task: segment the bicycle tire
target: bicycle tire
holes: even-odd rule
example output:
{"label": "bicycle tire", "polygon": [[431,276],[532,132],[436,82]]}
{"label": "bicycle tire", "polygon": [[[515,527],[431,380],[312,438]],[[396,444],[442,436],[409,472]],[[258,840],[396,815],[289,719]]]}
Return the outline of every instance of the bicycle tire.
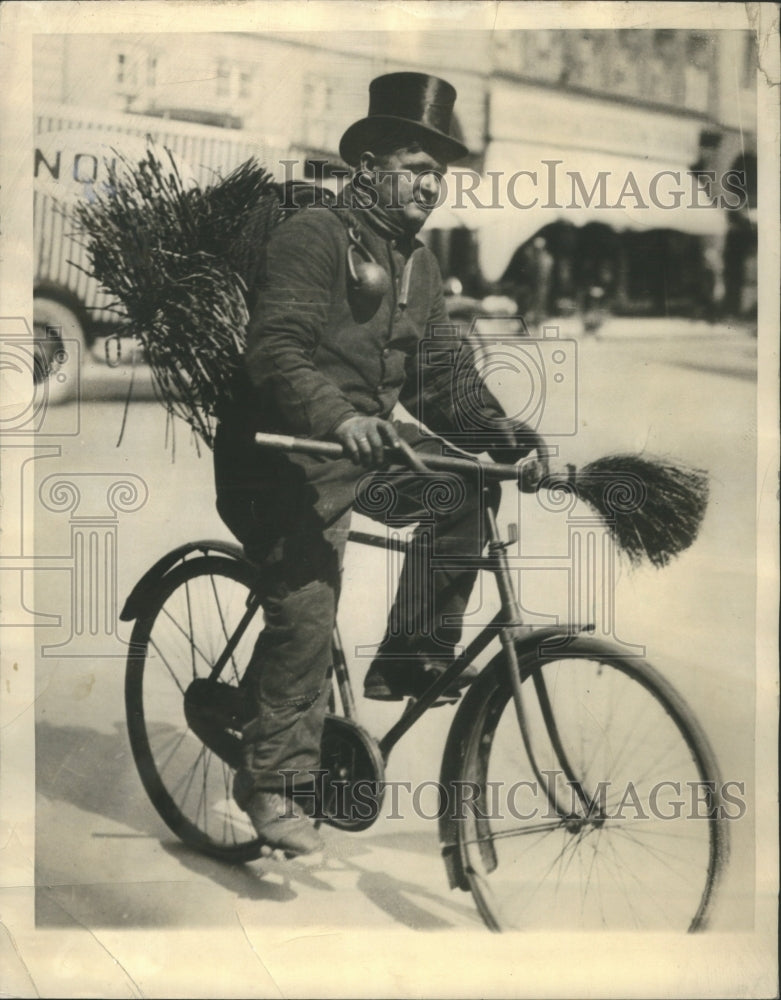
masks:
{"label": "bicycle tire", "polygon": [[[184,693],[192,679],[206,677],[246,608],[246,600],[257,572],[249,563],[221,556],[208,555],[185,561],[165,575],[139,616],[132,632],[125,679],[125,698],[129,739],[139,776],[152,803],[163,821],[184,843],[221,860],[239,863],[256,859],[260,853],[260,843],[249,819],[232,801],[233,767],[210,750],[189,727],[184,711]],[[236,689],[251,653],[258,631],[252,622],[219,681]]]}
{"label": "bicycle tire", "polygon": [[[620,649],[593,637],[569,637],[558,656],[540,654],[544,644],[517,646],[527,741],[523,739],[503,653],[497,655],[472,686],[459,709],[448,740],[449,774],[466,786],[449,792],[450,808],[460,793],[462,801],[454,824],[455,843],[443,848],[456,851],[460,886],[470,890],[486,925],[493,930],[703,930],[728,853],[728,823],[720,797],[721,783],[715,756],[703,731],[686,702],[657,670],[640,658],[625,657]],[[466,787],[475,805],[465,805]]]}

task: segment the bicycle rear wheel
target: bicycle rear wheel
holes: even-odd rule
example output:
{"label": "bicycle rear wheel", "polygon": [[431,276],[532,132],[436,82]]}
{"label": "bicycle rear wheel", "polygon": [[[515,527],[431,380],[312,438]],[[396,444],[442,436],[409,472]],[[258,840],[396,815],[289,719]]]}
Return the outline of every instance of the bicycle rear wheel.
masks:
{"label": "bicycle rear wheel", "polygon": [[448,749],[458,755],[455,777],[471,785],[472,806],[463,799],[455,829],[462,885],[470,889],[483,918],[491,930],[701,930],[728,850],[727,820],[721,815],[719,771],[706,737],[685,702],[656,670],[639,658],[625,658],[609,644],[579,636],[558,651],[541,654],[541,645],[519,651],[525,740],[513,699],[503,653],[496,657],[469,691],[454,723]]}
{"label": "bicycle rear wheel", "polygon": [[[126,673],[125,694],[129,739],[141,780],[159,815],[180,839],[199,850],[228,861],[240,862],[257,858],[261,847],[247,815],[232,800],[232,784],[240,746],[238,734],[246,707],[239,684],[254,647],[262,614],[253,619],[213,687],[205,681],[245,612],[255,570],[247,563],[219,556],[205,556],[186,561],[166,575],[133,629]],[[214,712],[215,706],[222,724],[214,741],[222,752],[218,755],[192,730],[193,712]],[[185,710],[185,695],[188,699],[189,723]]]}

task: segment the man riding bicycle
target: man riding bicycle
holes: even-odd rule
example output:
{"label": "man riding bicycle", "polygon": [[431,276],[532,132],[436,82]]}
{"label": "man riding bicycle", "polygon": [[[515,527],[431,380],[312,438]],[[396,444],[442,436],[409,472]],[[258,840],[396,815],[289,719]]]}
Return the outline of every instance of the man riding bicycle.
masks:
{"label": "man riding bicycle", "polygon": [[[387,632],[365,678],[364,695],[373,699],[398,700],[419,695],[450,663],[476,573],[467,563],[483,549],[484,503],[498,504],[498,490],[484,491],[477,475],[467,478],[449,503],[431,505],[425,491],[431,480],[413,468],[387,475],[387,450],[406,446],[421,454],[441,454],[442,436],[460,429],[451,369],[424,370],[422,345],[433,328],[449,326],[437,260],[415,237],[440,199],[441,177],[448,165],[468,152],[449,132],[456,90],[436,77],[407,72],[383,75],[371,82],[369,115],[349,127],[341,139],[340,153],[354,173],[335,206],[303,209],[275,229],[267,247],[264,276],[248,330],[244,372],[237,400],[221,416],[214,449],[218,512],[254,562],[261,566],[265,622],[247,671],[257,714],[243,731],[243,762],[234,782],[234,797],[266,844],[290,854],[312,853],[322,845],[313,823],[284,798],[284,771],[297,771],[304,781],[319,766],[321,737],[328,700],[332,634],[339,593],[342,559],[352,507],[395,524],[419,522],[414,538],[420,550],[432,541],[432,557],[445,557],[453,568],[416,579],[421,561],[412,554],[405,562]],[[469,390],[470,412],[496,431],[491,456],[515,463],[532,449],[483,385],[475,369],[461,363],[457,379]],[[256,431],[335,440],[345,447],[342,460],[263,451],[253,445]],[[427,429],[390,417],[396,403],[424,418]],[[392,491],[391,505],[372,503],[372,487],[381,482]],[[471,451],[487,450],[482,440]]]}

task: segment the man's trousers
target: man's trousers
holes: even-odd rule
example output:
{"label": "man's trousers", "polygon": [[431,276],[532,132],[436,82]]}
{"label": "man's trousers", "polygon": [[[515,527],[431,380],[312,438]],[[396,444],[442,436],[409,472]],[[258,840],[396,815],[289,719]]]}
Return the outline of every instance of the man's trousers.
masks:
{"label": "man's trousers", "polygon": [[[261,567],[261,588],[265,622],[244,677],[258,714],[243,731],[244,762],[236,781],[239,805],[257,790],[278,791],[291,788],[279,772],[298,771],[302,785],[319,765],[322,728],[329,697],[333,629],[339,597],[342,561],[352,510],[394,527],[417,523],[402,571],[388,626],[377,654],[394,660],[420,654],[447,659],[460,636],[461,622],[476,576],[473,559],[483,551],[485,505],[498,506],[499,487],[484,485],[476,464],[474,476],[417,472],[396,466],[370,473],[346,459],[325,459],[259,450],[248,430],[221,423],[214,451],[218,512],[242,544],[249,559]],[[395,424],[399,434],[420,454],[442,455],[442,441],[408,424]]]}

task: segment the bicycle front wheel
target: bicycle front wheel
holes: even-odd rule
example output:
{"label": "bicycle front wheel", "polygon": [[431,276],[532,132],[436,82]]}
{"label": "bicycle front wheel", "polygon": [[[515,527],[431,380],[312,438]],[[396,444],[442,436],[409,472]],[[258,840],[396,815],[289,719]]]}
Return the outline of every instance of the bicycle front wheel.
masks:
{"label": "bicycle front wheel", "polygon": [[[180,839],[199,850],[228,861],[241,862],[257,858],[261,847],[247,815],[232,801],[232,783],[238,760],[230,758],[240,749],[239,734],[244,698],[239,685],[254,646],[262,616],[258,613],[226,663],[218,682],[207,686],[207,678],[247,609],[246,604],[255,572],[249,564],[220,556],[203,556],[185,562],[166,575],[133,629],[126,673],[125,695],[129,738],[141,780],[159,815]],[[217,733],[210,742],[223,752],[215,752],[192,728],[194,710],[206,719],[211,712],[215,721],[207,731]]]}
{"label": "bicycle front wheel", "polygon": [[613,646],[587,637],[575,637],[555,654],[537,646],[519,653],[522,692],[520,714],[513,697],[503,653],[496,657],[469,691],[454,723],[453,746],[460,757],[456,777],[469,789],[467,802],[462,787],[459,819],[454,825],[460,870],[488,927],[495,930],[628,930],[693,931],[703,927],[727,849],[727,821],[721,813],[719,772],[707,739],[687,705],[660,674],[640,658],[625,658]]}

